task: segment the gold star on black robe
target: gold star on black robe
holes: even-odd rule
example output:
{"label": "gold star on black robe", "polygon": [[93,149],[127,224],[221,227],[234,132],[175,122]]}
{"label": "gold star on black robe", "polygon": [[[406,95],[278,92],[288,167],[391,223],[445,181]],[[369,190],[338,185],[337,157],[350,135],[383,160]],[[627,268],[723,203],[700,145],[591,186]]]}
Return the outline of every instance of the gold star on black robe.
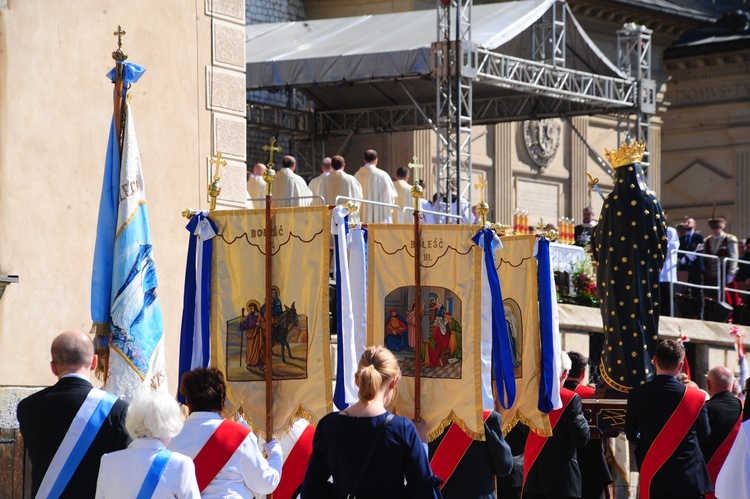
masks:
{"label": "gold star on black robe", "polygon": [[600,298],[605,338],[600,367],[603,379],[614,389],[626,393],[633,387],[652,379],[654,371],[651,361],[657,341],[659,314],[659,276],[667,250],[666,224],[661,206],[653,191],[649,190],[639,162],[615,169],[615,187],[607,197],[598,223],[592,237],[592,254],[597,263],[597,291]]}

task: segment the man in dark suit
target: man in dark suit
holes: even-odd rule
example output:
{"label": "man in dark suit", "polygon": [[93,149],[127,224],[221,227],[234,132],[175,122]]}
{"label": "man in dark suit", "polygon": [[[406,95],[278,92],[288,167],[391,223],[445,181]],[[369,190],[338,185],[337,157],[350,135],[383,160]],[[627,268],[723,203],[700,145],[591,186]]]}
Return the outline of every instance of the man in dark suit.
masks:
{"label": "man in dark suit", "polygon": [[[444,480],[442,491],[444,499],[495,498],[495,477],[505,476],[511,472],[513,465],[513,458],[510,448],[504,439],[502,431],[502,416],[493,410],[484,422],[485,441],[472,440],[450,477],[439,477]],[[429,444],[429,455],[432,460],[451,426],[443,433]]]}
{"label": "man in dark suit", "polygon": [[[600,499],[605,487],[613,481],[612,476],[605,458],[602,439],[592,438],[583,448],[578,449],[577,458],[581,470],[582,494],[582,499]],[[580,353],[572,351],[567,353],[571,361],[571,366],[567,379],[564,383],[564,388],[574,391],[583,399],[594,399],[595,389],[582,384],[586,377],[588,359]]]}
{"label": "man in dark suit", "polygon": [[[577,459],[577,449],[583,447],[588,441],[590,434],[589,427],[582,413],[581,396],[561,386],[562,409],[553,410],[550,414],[550,422],[553,426],[551,436],[545,438],[531,432],[527,439],[524,455],[524,499],[562,499],[582,497],[581,473]],[[564,383],[571,365],[570,358],[563,352],[561,356],[562,372],[560,383]],[[541,451],[535,451],[541,443]]]}
{"label": "man in dark suit", "polygon": [[[687,282],[693,284],[703,285],[705,269],[704,264],[704,259],[693,255],[681,255],[678,265],[678,271],[683,271],[687,272]],[[704,238],[701,234],[695,231],[696,223],[693,218],[686,217],[683,224],[684,228],[684,233],[680,238],[679,251],[703,252]],[[689,304],[685,313],[681,314],[684,317],[702,320],[704,311],[704,298],[703,289],[691,287],[683,287]]]}
{"label": "man in dark suit", "polygon": [[[89,380],[90,372],[98,365],[93,344],[88,334],[78,331],[68,331],[56,336],[51,347],[51,371],[59,378],[57,383],[26,398],[18,404],[17,415],[26,450],[31,461],[32,495],[36,496],[42,482],[54,481],[63,473],[55,472],[45,481],[45,476],[59,449],[63,448],[57,459],[65,454],[64,449],[85,440],[88,435],[82,431],[80,440],[72,433],[63,445],[70,427],[78,425],[92,424],[97,418],[91,417],[87,422],[80,409],[85,403],[88,407],[98,397],[106,402],[101,406],[112,406],[109,410],[100,409],[104,420],[67,484],[55,484],[61,491],[59,498],[94,498],[101,455],[126,448],[131,441],[124,426],[127,403],[117,398],[112,405],[113,396],[94,389]],[[74,462],[62,460],[62,464]]]}
{"label": "man in dark suit", "polygon": [[[735,382],[733,373],[727,368],[723,366],[716,366],[709,371],[707,379],[707,390],[711,398],[706,402],[706,406],[711,432],[710,438],[700,444],[704,460],[708,467],[711,478],[714,483],[739,428],[738,424],[742,410],[742,402],[731,393]],[[721,452],[717,453],[721,447]]]}
{"label": "man in dark suit", "polygon": [[701,391],[682,384],[675,377],[683,368],[684,350],[682,344],[674,340],[661,340],[658,344],[652,361],[656,369],[656,376],[650,381],[635,387],[630,391],[627,404],[625,430],[627,438],[636,445],[635,455],[640,477],[641,497],[650,490],[650,497],[662,499],[686,499],[701,498],[714,490],[698,443],[707,441],[711,434],[705,403],[705,395]]}

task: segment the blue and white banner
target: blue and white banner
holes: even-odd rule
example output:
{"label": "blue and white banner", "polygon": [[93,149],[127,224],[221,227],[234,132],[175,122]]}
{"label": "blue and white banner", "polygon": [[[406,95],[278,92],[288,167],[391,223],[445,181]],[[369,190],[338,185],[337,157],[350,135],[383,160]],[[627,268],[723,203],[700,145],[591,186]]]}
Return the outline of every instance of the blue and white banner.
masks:
{"label": "blue and white banner", "polygon": [[538,262],[539,302],[539,329],[541,348],[540,362],[541,370],[538,409],[543,412],[547,413],[554,409],[562,408],[562,402],[560,396],[560,385],[561,367],[560,363],[561,345],[559,326],[559,320],[553,271],[550,258],[549,241],[543,238],[537,238],[534,247],[534,256]]}
{"label": "blue and white banner", "polygon": [[338,410],[343,410],[358,400],[358,391],[354,381],[354,375],[357,370],[358,361],[356,354],[354,340],[352,303],[347,246],[348,224],[348,211],[342,206],[335,206],[331,212],[331,232],[334,236],[334,257],[336,288],[335,294],[336,310],[337,355],[336,380],[333,401]]}
{"label": "blue and white banner", "polygon": [[[209,367],[211,354],[210,343],[210,312],[212,259],[213,239],[217,233],[216,225],[208,216],[208,211],[201,211],[192,218],[186,227],[190,234],[186,267],[181,329],[179,368],[179,381],[183,374],[197,367]],[[178,399],[182,404],[186,403],[183,396],[178,389]]]}
{"label": "blue and white banner", "polygon": [[[131,107],[126,101],[121,161],[118,149],[118,139],[112,122],[101,198],[92,279],[92,317],[95,324],[109,324],[109,363],[105,389],[129,401],[137,394],[157,388],[166,389],[166,376],[164,356],[162,315],[157,290],[157,282],[141,164]],[[132,63],[125,63],[125,88],[136,82],[145,70]],[[113,70],[108,76],[113,79]]]}

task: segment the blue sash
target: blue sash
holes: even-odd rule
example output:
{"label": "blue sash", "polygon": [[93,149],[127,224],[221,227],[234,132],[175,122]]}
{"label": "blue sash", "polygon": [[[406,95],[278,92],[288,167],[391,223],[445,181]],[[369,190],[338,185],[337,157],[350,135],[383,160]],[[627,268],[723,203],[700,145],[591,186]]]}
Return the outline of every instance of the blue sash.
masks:
{"label": "blue sash", "polygon": [[165,448],[161,448],[157,453],[154,458],[136,498],[137,499],[150,499],[154,492],[165,469],[168,462],[173,453]]}
{"label": "blue sash", "polygon": [[[55,455],[35,497],[43,498],[57,498],[62,494],[110,412],[118,398],[111,394],[93,388],[79,410]],[[95,403],[95,408],[91,409]],[[50,485],[50,480],[54,480]]]}

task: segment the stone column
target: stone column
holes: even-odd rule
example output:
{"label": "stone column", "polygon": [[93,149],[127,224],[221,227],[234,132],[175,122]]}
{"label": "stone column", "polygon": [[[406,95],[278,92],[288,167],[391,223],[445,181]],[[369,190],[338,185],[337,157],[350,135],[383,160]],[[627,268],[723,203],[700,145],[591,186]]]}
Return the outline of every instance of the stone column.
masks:
{"label": "stone column", "polygon": [[495,222],[507,225],[512,225],[513,219],[513,212],[515,207],[514,182],[512,167],[513,137],[513,122],[495,124],[492,128],[494,135],[494,148],[492,152],[495,172],[494,181],[494,204]]}
{"label": "stone column", "polygon": [[[576,224],[581,222],[583,208],[591,204],[590,194],[588,186],[588,179],[586,175],[588,154],[588,149],[585,143],[575,131],[571,130],[570,137],[570,201],[568,204],[571,210],[569,216],[575,219]],[[572,117],[571,123],[580,133],[584,140],[587,137],[589,118],[586,116]]]}
{"label": "stone column", "polygon": [[210,138],[206,161],[206,185],[214,173],[208,159],[220,151],[227,165],[222,167],[220,172],[222,189],[217,201],[217,206],[232,207],[245,207],[246,199],[246,120],[245,49],[244,31],[245,19],[245,0],[224,0],[206,3],[205,15],[211,18],[211,64],[205,68],[206,80],[206,106],[210,114]]}
{"label": "stone column", "polygon": [[[656,194],[658,199],[661,194],[661,189],[662,167],[661,160],[662,156],[661,151],[661,124],[652,120],[650,128],[649,153],[650,159],[650,163],[648,175],[648,182],[650,187]],[[672,225],[677,222],[673,221]]]}
{"label": "stone column", "polygon": [[741,238],[750,234],[750,149],[737,150],[735,162],[735,183],[736,187],[735,202],[735,211],[736,221],[733,228],[733,233]]}

